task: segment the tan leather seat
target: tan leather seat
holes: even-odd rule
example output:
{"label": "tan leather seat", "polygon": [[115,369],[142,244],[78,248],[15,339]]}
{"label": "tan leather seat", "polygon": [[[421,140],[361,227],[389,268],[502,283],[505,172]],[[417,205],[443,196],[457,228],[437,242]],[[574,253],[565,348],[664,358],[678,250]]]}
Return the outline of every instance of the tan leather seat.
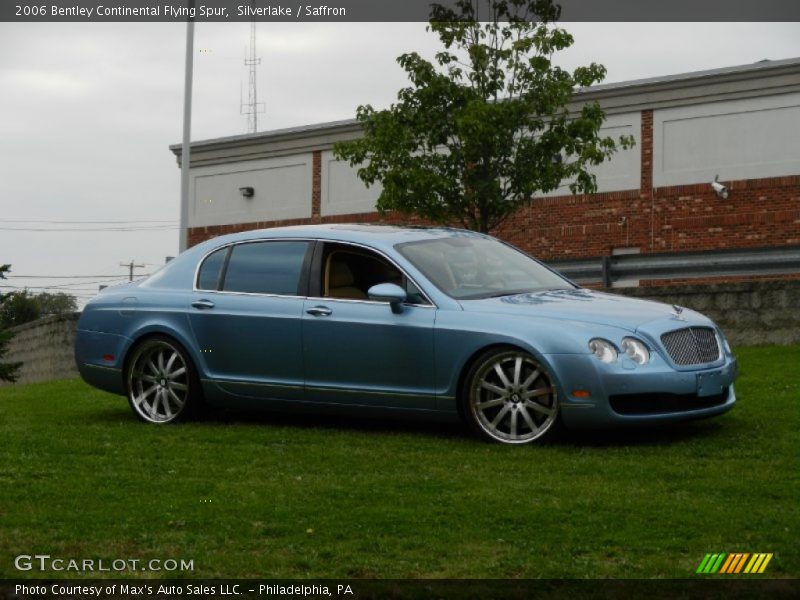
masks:
{"label": "tan leather seat", "polygon": [[336,298],[367,299],[366,293],[354,286],[355,279],[351,269],[346,263],[336,260],[333,255],[328,261],[326,272],[326,285],[327,291],[326,296]]}

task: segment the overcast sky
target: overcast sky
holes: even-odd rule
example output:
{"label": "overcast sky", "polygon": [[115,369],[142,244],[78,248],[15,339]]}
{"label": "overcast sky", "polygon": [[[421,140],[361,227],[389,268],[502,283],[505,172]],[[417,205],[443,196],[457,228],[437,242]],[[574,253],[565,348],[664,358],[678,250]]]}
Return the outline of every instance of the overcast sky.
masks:
{"label": "overcast sky", "polygon": [[[68,285],[84,302],[106,278],[92,277],[82,280],[17,278],[13,275],[124,275],[128,272],[118,264],[132,259],[147,266],[136,273],[151,272],[178,249],[179,171],[168,146],[181,141],[185,24],[0,23],[0,263],[12,263],[12,280],[0,285],[33,286]],[[437,38],[418,23],[370,24],[258,24],[259,98],[266,103],[266,114],[260,116],[259,131],[350,118],[360,103],[387,106],[407,80],[394,58],[411,49],[430,56],[437,47]],[[800,23],[767,24],[564,23],[577,41],[557,62],[569,68],[595,60],[608,68],[606,83],[800,56]],[[240,91],[246,94],[247,74],[243,59],[250,32],[247,22],[196,25],[192,140],[246,133],[246,121],[239,113]],[[136,227],[163,227],[155,231],[57,231],[66,228]],[[51,221],[121,221],[125,223],[65,225]],[[47,229],[56,231],[13,231],[9,228]]]}

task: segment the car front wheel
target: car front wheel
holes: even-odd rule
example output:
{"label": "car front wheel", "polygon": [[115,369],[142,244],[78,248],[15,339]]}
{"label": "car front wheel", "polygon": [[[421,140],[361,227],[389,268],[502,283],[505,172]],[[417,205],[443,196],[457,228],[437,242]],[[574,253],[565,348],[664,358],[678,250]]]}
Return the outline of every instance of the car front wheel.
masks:
{"label": "car front wheel", "polygon": [[464,413],[473,428],[486,439],[509,444],[521,444],[539,441],[552,436],[556,427],[559,408],[557,390],[546,369],[529,354],[517,349],[492,349],[480,357],[471,368],[466,378],[462,398]]}
{"label": "car front wheel", "polygon": [[182,348],[169,338],[160,336],[147,339],[137,346],[128,364],[126,379],[129,403],[134,413],[139,419],[151,423],[168,423],[185,419],[198,408],[199,384],[191,363]]}

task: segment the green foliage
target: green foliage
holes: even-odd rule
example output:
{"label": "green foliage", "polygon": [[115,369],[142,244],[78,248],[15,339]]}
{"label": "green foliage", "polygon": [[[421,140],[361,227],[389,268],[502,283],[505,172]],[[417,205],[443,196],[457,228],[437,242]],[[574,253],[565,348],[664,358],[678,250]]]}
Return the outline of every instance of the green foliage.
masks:
{"label": "green foliage", "polygon": [[376,206],[381,213],[390,210],[416,214],[441,223],[456,221],[468,228],[485,232],[495,227],[538,192],[550,192],[566,182],[574,194],[596,192],[596,179],[589,169],[610,157],[619,147],[632,147],[632,138],[624,136],[617,141],[598,135],[605,116],[597,103],[588,103],[575,113],[565,108],[576,88],[586,88],[604,79],[605,67],[594,63],[569,72],[552,63],[554,54],[573,45],[573,36],[555,25],[561,10],[549,0],[495,0],[490,3],[489,14],[479,13],[471,0],[457,1],[458,12],[435,4],[428,30],[437,34],[445,48],[435,55],[435,65],[413,51],[397,58],[412,84],[398,92],[398,101],[387,110],[376,110],[370,105],[359,106],[356,114],[364,129],[363,138],[336,144],[334,151],[337,157],[359,167],[358,175],[367,186],[381,182],[383,189]]}
{"label": "green foliage", "polygon": [[32,321],[39,319],[41,315],[41,308],[36,296],[27,290],[13,291],[6,295],[0,308],[0,324],[4,327],[8,328],[17,326]]}
{"label": "green foliage", "polygon": [[6,327],[12,327],[36,320],[44,316],[57,315],[77,311],[77,302],[74,296],[62,292],[54,293],[45,292],[37,294],[32,293],[26,289],[12,292],[6,295],[5,299],[0,307],[0,324]]}
{"label": "green foliage", "polygon": [[[1,319],[0,321],[0,381],[8,381],[13,382],[17,380],[19,368],[22,366],[21,362],[6,363],[2,362],[8,351],[8,344],[12,338],[13,334],[5,330]],[[0,280],[6,279],[6,273],[10,271],[10,264],[4,264],[0,266]],[[0,295],[0,311],[4,310],[3,309],[8,296]]]}
{"label": "green foliage", "polygon": [[77,301],[75,297],[63,292],[51,293],[43,292],[34,296],[39,304],[42,316],[58,315],[77,311]]}
{"label": "green foliage", "polygon": [[[0,280],[4,280],[7,279],[6,275],[11,269],[11,264],[0,264]],[[2,303],[4,299],[4,295],[0,292],[0,303]]]}
{"label": "green foliage", "polygon": [[22,365],[22,362],[12,362],[10,363],[2,362],[8,351],[8,344],[13,337],[12,333],[4,329],[0,328],[0,381],[6,381],[15,382],[18,378],[18,372]]}

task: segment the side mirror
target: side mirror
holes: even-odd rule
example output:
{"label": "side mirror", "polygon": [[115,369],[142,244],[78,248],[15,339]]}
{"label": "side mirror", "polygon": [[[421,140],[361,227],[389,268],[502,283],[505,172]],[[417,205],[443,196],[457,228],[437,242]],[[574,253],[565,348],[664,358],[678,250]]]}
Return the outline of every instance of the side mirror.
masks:
{"label": "side mirror", "polygon": [[389,302],[393,313],[398,313],[402,312],[402,303],[406,301],[407,297],[406,291],[398,285],[391,283],[383,283],[370,287],[367,293],[370,300],[381,302]]}

